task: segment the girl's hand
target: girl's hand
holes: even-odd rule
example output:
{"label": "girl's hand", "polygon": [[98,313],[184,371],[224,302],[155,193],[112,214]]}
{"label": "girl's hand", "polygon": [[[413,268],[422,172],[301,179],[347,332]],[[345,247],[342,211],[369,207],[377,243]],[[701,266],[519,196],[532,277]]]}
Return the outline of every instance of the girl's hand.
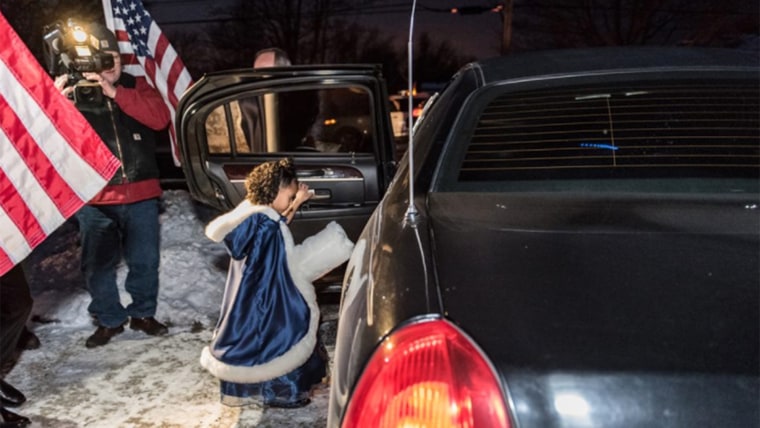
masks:
{"label": "girl's hand", "polygon": [[309,191],[309,186],[305,183],[299,183],[297,192],[295,196],[294,203],[299,205],[311,198],[313,196],[313,192]]}
{"label": "girl's hand", "polygon": [[291,222],[296,212],[299,208],[301,204],[311,198],[313,194],[313,192],[309,190],[308,185],[304,183],[299,183],[297,192],[296,192],[291,203],[287,208],[281,215],[286,216],[288,225]]}

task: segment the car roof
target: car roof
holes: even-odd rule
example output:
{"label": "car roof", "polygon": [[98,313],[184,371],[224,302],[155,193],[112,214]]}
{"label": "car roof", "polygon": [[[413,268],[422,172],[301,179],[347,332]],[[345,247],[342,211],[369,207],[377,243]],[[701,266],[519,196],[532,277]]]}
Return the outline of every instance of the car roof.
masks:
{"label": "car roof", "polygon": [[606,47],[598,48],[534,51],[494,58],[471,63],[464,67],[480,75],[480,83],[484,85],[493,82],[529,78],[533,79],[553,75],[587,75],[601,72],[632,71],[639,69],[653,70],[658,68],[667,69],[696,69],[700,68],[709,69],[715,68],[726,69],[758,69],[760,62],[756,54],[747,51],[713,48],[672,47]]}
{"label": "car roof", "polygon": [[295,75],[302,74],[322,74],[326,72],[353,73],[376,73],[382,71],[382,65],[371,63],[354,63],[350,64],[313,64],[295,65],[276,67],[264,67],[256,69],[250,67],[219,70],[206,73],[206,76],[226,75],[235,74],[250,74],[254,73],[263,74],[271,72],[288,72]]}

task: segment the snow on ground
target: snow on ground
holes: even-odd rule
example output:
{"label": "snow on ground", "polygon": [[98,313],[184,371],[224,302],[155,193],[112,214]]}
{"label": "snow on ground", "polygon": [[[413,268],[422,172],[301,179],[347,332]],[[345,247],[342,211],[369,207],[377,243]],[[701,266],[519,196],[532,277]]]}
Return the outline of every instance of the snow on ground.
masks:
{"label": "snow on ground", "polygon": [[[323,385],[316,389],[310,405],[300,409],[275,409],[252,406],[237,408],[224,406],[219,401],[219,381],[200,367],[198,362],[201,349],[209,342],[217,319],[226,275],[227,256],[224,247],[205,238],[202,228],[216,213],[191,201],[187,191],[171,190],[164,193],[165,211],[161,214],[162,230],[162,251],[159,300],[156,318],[169,325],[169,335],[157,338],[127,329],[102,348],[87,349],[83,342],[95,329],[86,310],[89,300],[79,269],[79,250],[75,223],[70,221],[60,228],[26,260],[25,267],[35,301],[29,326],[40,338],[42,345],[38,350],[24,351],[16,365],[5,379],[26,394],[28,402],[13,411],[33,419],[33,427],[67,428],[90,427],[221,427],[322,427],[326,422],[328,386]],[[322,338],[332,356],[337,309],[335,304],[321,305],[323,313]],[[121,268],[117,277],[122,286],[126,270]],[[122,294],[122,301],[129,302],[128,294]]]}

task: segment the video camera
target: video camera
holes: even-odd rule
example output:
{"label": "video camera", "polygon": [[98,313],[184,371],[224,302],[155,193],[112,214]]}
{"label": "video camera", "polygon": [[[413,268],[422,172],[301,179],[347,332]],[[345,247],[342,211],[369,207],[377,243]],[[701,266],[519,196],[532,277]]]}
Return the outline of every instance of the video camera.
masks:
{"label": "video camera", "polygon": [[75,103],[98,104],[103,102],[102,88],[97,83],[86,80],[81,73],[88,72],[93,72],[97,73],[114,67],[114,57],[103,49],[118,50],[114,40],[114,46],[103,46],[103,40],[88,32],[74,20],[69,18],[65,24],[59,21],[45,27],[43,36],[45,57],[48,71],[53,77],[65,73],[69,75],[67,86],[74,85],[73,98]]}

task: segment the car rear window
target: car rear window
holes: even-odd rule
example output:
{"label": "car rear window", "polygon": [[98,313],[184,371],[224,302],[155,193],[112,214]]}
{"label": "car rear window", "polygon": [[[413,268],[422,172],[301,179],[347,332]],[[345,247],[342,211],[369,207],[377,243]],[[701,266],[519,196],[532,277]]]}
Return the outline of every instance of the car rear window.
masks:
{"label": "car rear window", "polygon": [[660,82],[656,83],[541,90],[520,93],[510,92],[496,97],[483,108],[468,138],[466,148],[450,159],[455,167],[443,170],[454,172],[446,181],[452,190],[535,190],[542,191],[595,190],[677,192],[757,192],[760,167],[760,92],[756,81],[704,82]]}

